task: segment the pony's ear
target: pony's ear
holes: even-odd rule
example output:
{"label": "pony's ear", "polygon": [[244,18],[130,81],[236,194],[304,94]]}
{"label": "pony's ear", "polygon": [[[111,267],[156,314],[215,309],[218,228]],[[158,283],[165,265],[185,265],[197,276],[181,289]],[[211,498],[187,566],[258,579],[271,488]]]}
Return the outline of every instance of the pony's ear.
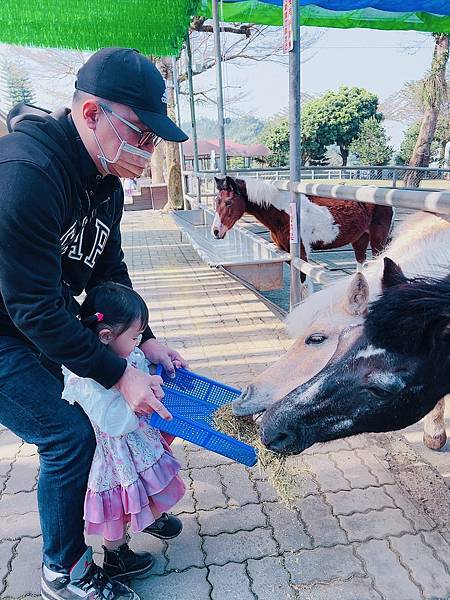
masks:
{"label": "pony's ear", "polygon": [[221,191],[224,189],[225,178],[214,177],[216,184],[218,190]]}
{"label": "pony's ear", "polygon": [[226,176],[225,179],[226,189],[233,192],[237,193],[237,190],[235,181],[232,177],[228,176]]}
{"label": "pony's ear", "polygon": [[382,279],[382,290],[384,291],[394,286],[407,282],[407,278],[405,277],[401,268],[394,261],[387,257],[384,257],[384,267]]}
{"label": "pony's ear", "polygon": [[349,314],[357,316],[366,314],[369,298],[369,287],[366,277],[361,273],[356,273],[349,285],[344,302],[344,308]]}

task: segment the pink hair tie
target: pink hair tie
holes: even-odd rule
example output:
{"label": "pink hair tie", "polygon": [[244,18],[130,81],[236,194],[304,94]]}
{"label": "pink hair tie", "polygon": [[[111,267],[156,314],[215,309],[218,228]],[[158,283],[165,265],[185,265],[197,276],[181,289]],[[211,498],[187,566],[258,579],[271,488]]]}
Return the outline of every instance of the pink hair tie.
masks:
{"label": "pink hair tie", "polygon": [[97,321],[100,322],[102,322],[104,317],[103,313],[97,312],[95,314],[96,318],[97,316]]}

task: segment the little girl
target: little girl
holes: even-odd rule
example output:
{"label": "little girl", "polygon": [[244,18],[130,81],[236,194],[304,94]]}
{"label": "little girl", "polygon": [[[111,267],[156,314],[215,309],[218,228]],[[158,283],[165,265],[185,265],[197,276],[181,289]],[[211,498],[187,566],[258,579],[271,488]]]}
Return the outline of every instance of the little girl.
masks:
{"label": "little girl", "polygon": [[[84,513],[87,534],[101,534],[104,539],[104,569],[108,575],[117,578],[144,573],[152,567],[153,559],[149,553],[135,553],[127,546],[126,527],[129,522],[132,533],[143,531],[164,539],[174,538],[181,532],[182,524],[178,518],[164,512],[174,506],[184,495],[184,484],[178,475],[179,467],[160,431],[150,426],[145,418],[136,415],[116,388],[107,389],[92,379],[80,377],[63,368],[65,384],[63,396],[69,403],[77,402],[89,417],[95,433],[97,444],[89,476]],[[117,283],[104,283],[89,291],[81,307],[80,320],[96,333],[101,341],[135,368],[148,372],[148,362],[139,347],[140,335],[148,323],[148,309],[142,298],[133,290]]]}

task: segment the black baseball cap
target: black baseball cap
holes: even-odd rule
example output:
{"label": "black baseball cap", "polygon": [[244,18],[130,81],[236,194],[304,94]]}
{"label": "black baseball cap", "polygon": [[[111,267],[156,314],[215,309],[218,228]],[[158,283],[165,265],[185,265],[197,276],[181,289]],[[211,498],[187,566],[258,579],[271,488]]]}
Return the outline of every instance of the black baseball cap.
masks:
{"label": "black baseball cap", "polygon": [[187,141],[188,137],[167,115],[166,89],[164,80],[157,68],[144,56],[135,49],[119,48],[111,47],[102,49],[93,54],[79,70],[75,84],[76,89],[92,94],[101,98],[122,104],[132,108],[141,121],[146,125],[158,136],[165,140],[179,142]]}

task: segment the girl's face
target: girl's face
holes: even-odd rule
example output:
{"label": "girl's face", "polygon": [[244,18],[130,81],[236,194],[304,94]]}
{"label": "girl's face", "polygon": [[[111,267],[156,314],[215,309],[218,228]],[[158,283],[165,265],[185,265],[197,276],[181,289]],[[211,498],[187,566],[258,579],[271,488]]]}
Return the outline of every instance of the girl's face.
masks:
{"label": "girl's face", "polygon": [[127,358],[132,351],[138,346],[141,340],[141,336],[143,329],[140,321],[135,321],[131,326],[120,334],[112,337],[108,344],[111,350],[119,356],[125,358]]}

